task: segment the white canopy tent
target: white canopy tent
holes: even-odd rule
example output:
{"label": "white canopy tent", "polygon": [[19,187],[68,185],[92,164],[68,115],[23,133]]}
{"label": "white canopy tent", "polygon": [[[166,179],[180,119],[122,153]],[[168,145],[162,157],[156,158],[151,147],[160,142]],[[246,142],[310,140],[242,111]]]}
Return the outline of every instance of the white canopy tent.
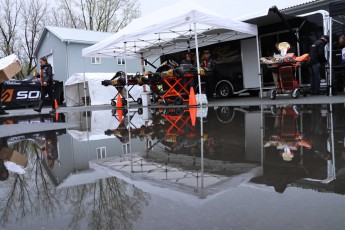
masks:
{"label": "white canopy tent", "polygon": [[[66,106],[76,106],[80,105],[82,96],[89,96],[91,101],[90,105],[107,105],[111,103],[111,99],[113,99],[117,91],[114,87],[110,86],[106,87],[100,83],[104,80],[110,80],[114,75],[114,73],[75,73],[69,77],[65,84],[66,88]],[[138,86],[134,86],[131,92],[131,94],[135,100],[140,97],[142,91],[142,87]],[[85,86],[85,91],[83,94],[84,88]]]}
{"label": "white canopy tent", "polygon": [[[106,39],[92,46],[83,49],[82,53],[83,57],[112,57],[117,56],[128,58],[145,58],[183,51],[196,48],[197,65],[198,73],[200,73],[199,58],[199,47],[205,46],[221,42],[235,40],[252,37],[256,37],[258,43],[258,37],[257,26],[255,25],[233,20],[210,10],[192,1],[182,1],[170,6],[154,11],[150,14],[134,20],[122,30]],[[201,92],[201,86],[199,83],[199,92]],[[258,68],[258,74],[260,74],[260,68]],[[200,74],[198,78],[200,84]]]}
{"label": "white canopy tent", "polygon": [[[99,105],[110,104],[112,98],[114,97],[116,90],[114,87],[108,87],[102,86],[101,82],[104,80],[110,80],[114,75],[114,73],[75,73],[69,77],[65,84],[66,96],[66,106],[76,106],[80,105],[81,101],[81,95],[89,96],[91,101],[91,105]],[[86,91],[84,94],[83,92],[85,86]]]}

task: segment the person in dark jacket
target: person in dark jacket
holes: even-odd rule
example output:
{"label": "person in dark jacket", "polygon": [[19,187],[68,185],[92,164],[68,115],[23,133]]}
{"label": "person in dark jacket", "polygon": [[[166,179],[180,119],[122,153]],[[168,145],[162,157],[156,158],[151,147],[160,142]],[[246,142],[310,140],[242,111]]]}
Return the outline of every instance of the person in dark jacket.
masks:
{"label": "person in dark jacket", "polygon": [[50,112],[52,114],[56,112],[54,100],[55,99],[54,95],[53,84],[53,75],[52,66],[48,63],[47,58],[48,57],[43,57],[41,58],[40,59],[40,69],[41,69],[40,73],[41,87],[41,96],[38,107],[34,109],[35,111],[40,113],[42,109],[46,95],[48,94],[52,109]]}
{"label": "person in dark jacket", "polygon": [[329,41],[329,36],[325,35],[324,35],[320,39],[315,42],[311,47],[310,54],[309,70],[311,89],[311,94],[314,95],[320,94],[320,71],[322,66],[323,66],[327,63],[327,59],[325,57],[325,52],[324,50],[325,46]]}
{"label": "person in dark jacket", "polygon": [[187,52],[185,56],[185,59],[181,61],[181,64],[194,64],[193,60],[192,59],[192,54],[189,52]]}

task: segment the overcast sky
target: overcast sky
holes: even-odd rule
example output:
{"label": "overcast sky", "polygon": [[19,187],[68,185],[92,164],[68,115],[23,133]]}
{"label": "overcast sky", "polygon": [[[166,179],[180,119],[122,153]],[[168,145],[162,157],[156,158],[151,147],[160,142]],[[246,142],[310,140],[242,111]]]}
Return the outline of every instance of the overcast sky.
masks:
{"label": "overcast sky", "polygon": [[[205,6],[214,11],[216,11],[228,17],[233,18],[240,17],[244,15],[252,14],[252,13],[265,10],[274,5],[281,9],[291,6],[301,4],[306,2],[310,2],[310,0],[197,0],[198,3]],[[164,7],[179,1],[180,0],[173,1],[151,0],[139,0],[141,7],[142,16],[143,15],[147,14],[154,10]],[[174,12],[166,12],[171,14]],[[190,1],[188,0],[181,0],[184,1]]]}

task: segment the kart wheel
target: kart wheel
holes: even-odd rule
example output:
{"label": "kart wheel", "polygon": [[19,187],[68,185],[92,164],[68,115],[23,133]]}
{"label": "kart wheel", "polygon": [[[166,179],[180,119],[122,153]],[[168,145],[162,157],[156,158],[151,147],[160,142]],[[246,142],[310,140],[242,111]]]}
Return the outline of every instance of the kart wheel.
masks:
{"label": "kart wheel", "polygon": [[111,106],[115,107],[116,105],[116,103],[113,99],[111,102]]}
{"label": "kart wheel", "polygon": [[138,98],[137,101],[138,105],[142,105],[142,98]]}
{"label": "kart wheel", "polygon": [[271,100],[275,100],[277,95],[277,91],[275,90],[271,90],[270,93],[270,98]]}
{"label": "kart wheel", "polygon": [[138,114],[141,115],[143,114],[143,109],[141,108],[138,109]]}
{"label": "kart wheel", "polygon": [[179,97],[176,97],[174,100],[174,104],[177,105],[182,105],[184,101],[183,98]]}
{"label": "kart wheel", "polygon": [[112,109],[112,114],[113,116],[116,115],[117,111],[116,109]]}
{"label": "kart wheel", "polygon": [[297,99],[299,97],[300,93],[299,89],[295,89],[291,94],[291,96],[293,99]]}

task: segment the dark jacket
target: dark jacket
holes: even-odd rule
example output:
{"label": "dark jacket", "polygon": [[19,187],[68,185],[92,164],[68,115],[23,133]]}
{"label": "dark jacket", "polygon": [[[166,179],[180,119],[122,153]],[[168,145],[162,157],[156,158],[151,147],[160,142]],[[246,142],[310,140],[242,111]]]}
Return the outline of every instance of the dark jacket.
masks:
{"label": "dark jacket", "polygon": [[308,63],[313,64],[319,63],[322,64],[326,64],[327,60],[325,57],[325,53],[324,48],[326,44],[326,42],[321,39],[319,40],[318,40],[311,46],[310,55],[310,62]]}
{"label": "dark jacket", "polygon": [[207,59],[209,60],[205,60],[201,62],[201,67],[208,68],[206,69],[211,70],[213,69],[215,65],[215,61],[211,58]]}
{"label": "dark jacket", "polygon": [[181,64],[193,64],[193,63],[192,59],[191,61],[188,61],[185,59],[181,61]]}
{"label": "dark jacket", "polygon": [[42,83],[46,82],[50,85],[54,84],[53,83],[53,77],[52,66],[49,64],[45,65],[42,65],[41,67],[41,71]]}

